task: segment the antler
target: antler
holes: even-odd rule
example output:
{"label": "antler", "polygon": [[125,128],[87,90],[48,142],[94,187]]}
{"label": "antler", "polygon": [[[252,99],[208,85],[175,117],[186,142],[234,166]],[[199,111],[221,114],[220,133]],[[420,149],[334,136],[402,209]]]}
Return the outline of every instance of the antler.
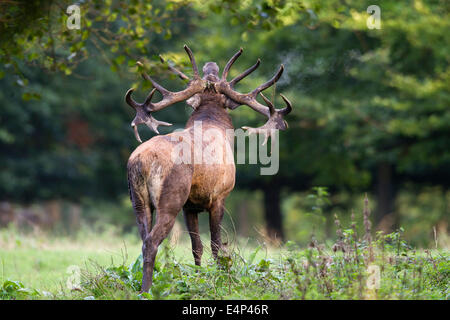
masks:
{"label": "antler", "polygon": [[241,127],[246,130],[247,130],[249,134],[255,133],[260,134],[264,134],[265,139],[262,145],[264,145],[267,143],[269,135],[270,135],[273,141],[276,128],[277,129],[284,130],[288,128],[288,123],[282,118],[292,111],[292,104],[284,95],[280,94],[282,98],[287,106],[282,109],[276,109],[270,100],[268,100],[261,92],[261,96],[266,103],[269,107],[270,116],[268,120],[263,126],[256,128],[247,127],[247,126]]}
{"label": "antler", "polygon": [[[188,84],[187,88],[178,92],[171,92],[160,85],[144,72],[142,74],[143,78],[151,82],[154,88],[147,97],[143,103],[137,103],[131,96],[134,90],[133,88],[128,90],[125,97],[126,102],[134,109],[136,110],[136,116],[130,125],[132,126],[137,140],[142,143],[136,126],[144,122],[150,129],[159,134],[158,129],[158,125],[169,126],[172,124],[157,120],[152,117],[151,113],[161,110],[175,103],[183,101],[204,90],[206,86],[206,82],[200,78],[197,66],[192,52],[187,45],[183,46],[190,59],[193,69],[193,78]],[[162,100],[156,103],[150,102],[156,89],[162,94]],[[169,69],[175,73],[184,80],[190,80],[185,74],[170,65]],[[165,62],[164,61],[160,55],[161,62]],[[141,67],[142,63],[138,62]]]}
{"label": "antler", "polygon": [[[251,67],[239,75],[229,82],[226,80],[229,70],[232,65],[242,53],[243,49],[241,48],[228,62],[225,67],[220,81],[215,84],[216,88],[216,91],[221,93],[228,97],[232,101],[227,103],[227,105],[231,110],[241,105],[246,105],[258,112],[268,117],[268,121],[262,126],[258,128],[242,127],[250,133],[264,133],[265,139],[263,145],[267,142],[268,136],[268,131],[271,130],[270,134],[273,138],[273,129],[285,130],[287,127],[287,122],[282,118],[292,111],[292,105],[287,98],[281,95],[287,106],[282,109],[276,109],[273,105],[261,92],[272,86],[274,84],[279,80],[284,70],[283,64],[272,78],[249,93],[245,94],[240,93],[234,90],[235,84],[253,72],[260,65],[260,59],[257,60],[256,64]],[[257,95],[261,93],[262,97],[268,106],[267,107],[259,103],[256,99]]]}

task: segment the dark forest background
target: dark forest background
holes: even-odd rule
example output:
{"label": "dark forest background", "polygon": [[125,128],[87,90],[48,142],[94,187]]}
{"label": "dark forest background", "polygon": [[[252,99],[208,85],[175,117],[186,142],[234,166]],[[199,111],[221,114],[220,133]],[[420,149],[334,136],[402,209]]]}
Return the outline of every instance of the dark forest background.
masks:
{"label": "dark forest background", "polygon": [[[285,72],[275,88],[267,91],[268,96],[276,98],[276,106],[283,106],[278,93],[284,93],[294,103],[294,110],[287,118],[289,129],[280,133],[280,172],[273,176],[261,176],[257,165],[237,165],[237,185],[227,202],[226,229],[244,237],[263,236],[307,244],[311,236],[324,239],[334,235],[334,214],[349,222],[352,211],[357,218],[362,217],[363,197],[367,194],[372,212],[372,220],[376,230],[391,231],[403,226],[406,238],[420,246],[433,244],[435,232],[447,240],[450,208],[450,138],[449,1],[443,1],[296,1],[292,0],[206,1],[23,1],[0,1],[0,225],[16,224],[70,233],[85,225],[113,224],[123,231],[135,230],[135,223],[127,192],[126,161],[137,144],[130,126],[134,111],[124,102],[124,93],[132,86],[136,88],[136,99],[143,99],[152,87],[139,76],[136,61],[143,62],[147,71],[169,89],[180,90],[184,85],[159,60],[159,54],[189,75],[190,65],[182,45],[190,45],[200,67],[207,61],[216,61],[221,68],[241,46],[245,51],[232,68],[230,78],[245,70],[260,57],[262,62],[258,70],[239,84],[238,91],[247,92],[271,77],[282,62]],[[159,120],[171,122],[175,126],[160,129],[163,134],[184,126],[191,109],[184,102],[156,114]],[[241,107],[231,113],[235,127],[262,125],[265,120],[249,108]],[[78,3],[81,10],[81,29],[67,29],[67,6]],[[377,3],[381,9],[381,29],[368,29],[366,7]],[[154,135],[146,128],[140,127],[141,138],[147,139]],[[204,214],[201,230],[206,231],[207,218]]]}

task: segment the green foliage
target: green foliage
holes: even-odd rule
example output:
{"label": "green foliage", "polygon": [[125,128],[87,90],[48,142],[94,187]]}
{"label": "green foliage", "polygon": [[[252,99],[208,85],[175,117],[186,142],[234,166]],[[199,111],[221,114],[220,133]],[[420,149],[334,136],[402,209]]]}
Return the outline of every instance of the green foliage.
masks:
{"label": "green foliage", "polygon": [[132,265],[128,266],[123,264],[118,266],[112,266],[105,268],[97,265],[97,274],[88,271],[84,271],[80,289],[83,299],[137,299],[138,297],[135,291],[139,291],[142,279],[142,269],[137,267],[142,267],[142,257],[138,257],[136,261]]}
{"label": "green foliage", "polygon": [[[294,242],[288,242],[283,249],[281,257],[274,259],[265,258],[253,260],[259,248],[254,249],[249,258],[245,259],[237,253],[231,254],[226,267],[211,260],[203,267],[178,262],[168,246],[163,246],[158,256],[153,279],[153,285],[148,293],[139,294],[142,277],[142,256],[128,266],[122,265],[105,268],[98,266],[98,272],[84,273],[81,288],[62,298],[83,299],[250,299],[448,299],[450,260],[447,252],[418,252],[406,247],[399,251],[393,246],[388,245],[392,239],[397,238],[397,234],[380,236],[374,244],[375,255],[371,261],[369,254],[369,246],[365,243],[355,239],[351,232],[347,232],[341,240],[345,245],[332,250],[314,242],[306,249],[300,249]],[[41,298],[37,290],[26,289],[18,282],[5,281],[1,293],[1,299],[37,299]],[[379,289],[368,289],[367,282],[370,275],[368,266],[378,266],[381,272]]]}
{"label": "green foliage", "polygon": [[32,299],[39,298],[40,294],[38,290],[26,288],[21,282],[17,281],[5,280],[0,288],[0,299],[9,300],[14,300],[18,299],[22,300],[27,299]]}
{"label": "green foliage", "polygon": [[[231,15],[230,24],[233,26],[239,25],[244,27],[247,31],[260,30],[265,30],[267,31],[282,27],[295,21],[305,9],[303,1],[297,0],[256,0],[244,2],[236,0],[211,0],[207,1],[195,1],[198,8],[204,12],[212,12],[218,15]],[[244,39],[247,36],[243,35]]]}
{"label": "green foliage", "polygon": [[[123,262],[107,264],[107,258],[101,264],[91,259],[81,271],[81,282],[79,287],[68,291],[61,285],[47,291],[26,288],[21,282],[7,280],[0,284],[0,299],[83,299],[87,300],[118,299],[303,299],[437,299],[445,300],[449,298],[450,258],[448,250],[415,250],[404,240],[402,228],[391,234],[378,233],[372,242],[367,241],[366,234],[358,232],[356,220],[349,226],[343,226],[336,217],[338,229],[335,241],[329,244],[322,244],[313,238],[307,247],[300,247],[295,242],[289,241],[280,248],[270,249],[262,245],[243,250],[242,246],[226,246],[219,253],[219,258],[217,262],[208,256],[204,257],[202,266],[197,266],[190,263],[192,257],[186,258],[186,252],[190,252],[190,245],[186,245],[185,252],[176,251],[166,239],[158,250],[153,277],[153,285],[148,293],[139,293],[142,279],[142,255],[138,254],[138,245],[133,249],[136,260],[127,262],[127,256],[122,256]],[[368,284],[371,275],[369,266],[378,266],[380,271],[379,288],[369,289]],[[46,280],[46,282],[57,281],[55,277]]]}
{"label": "green foliage", "polygon": [[135,68],[136,57],[151,56],[150,35],[157,35],[169,39],[171,35],[171,19],[176,18],[177,9],[184,4],[175,1],[167,4],[163,1],[133,1],[129,3],[121,1],[93,1],[78,3],[80,10],[80,29],[69,29],[66,25],[70,15],[66,11],[69,6],[74,4],[70,1],[61,1],[23,0],[4,4],[0,19],[0,32],[2,36],[0,40],[1,63],[7,72],[15,74],[23,84],[27,82],[27,76],[23,71],[23,62],[30,64],[38,65],[45,70],[53,72],[60,72],[68,76],[72,74],[77,65],[92,56],[100,55],[113,71],[119,71],[124,64]]}
{"label": "green foliage", "polygon": [[313,213],[318,215],[322,215],[323,213],[323,209],[325,205],[330,205],[331,203],[329,199],[329,194],[326,187],[313,187],[311,190],[315,192],[310,194],[306,198],[312,201],[313,201],[313,205],[311,207]]}

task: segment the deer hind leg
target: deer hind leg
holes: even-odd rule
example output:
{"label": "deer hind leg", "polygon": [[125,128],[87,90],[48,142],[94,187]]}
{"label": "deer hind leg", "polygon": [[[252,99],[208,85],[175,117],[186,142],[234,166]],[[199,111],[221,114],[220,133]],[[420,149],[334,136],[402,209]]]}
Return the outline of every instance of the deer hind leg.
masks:
{"label": "deer hind leg", "polygon": [[143,241],[143,279],[141,292],[147,292],[152,284],[152,279],[155,260],[158,248],[161,243],[167,236],[171,230],[175,222],[176,212],[158,212],[158,217],[156,223],[151,231]]}
{"label": "deer hind leg", "polygon": [[192,247],[192,251],[194,258],[195,263],[197,266],[201,266],[201,259],[203,252],[203,246],[200,238],[198,222],[198,210],[191,209],[185,208],[184,211],[184,215],[186,224],[191,240]]}
{"label": "deer hind leg", "polygon": [[170,175],[164,180],[162,191],[161,190],[158,202],[153,204],[156,210],[156,222],[150,232],[145,238],[143,242],[143,279],[141,292],[147,292],[152,284],[152,278],[156,255],[160,244],[167,236],[172,229],[175,222],[176,217],[183,207],[187,200],[190,191],[191,181],[191,175],[181,167],[173,167]]}
{"label": "deer hind leg", "polygon": [[129,192],[132,205],[135,214],[139,232],[142,240],[144,240],[150,231],[152,226],[152,214],[153,208],[149,199],[147,190],[140,190],[140,193],[130,182],[129,184]]}
{"label": "deer hind leg", "polygon": [[221,200],[214,203],[209,211],[209,220],[211,236],[211,248],[214,259],[217,260],[218,251],[222,248],[221,233],[221,224],[224,212],[224,208],[223,201]]}

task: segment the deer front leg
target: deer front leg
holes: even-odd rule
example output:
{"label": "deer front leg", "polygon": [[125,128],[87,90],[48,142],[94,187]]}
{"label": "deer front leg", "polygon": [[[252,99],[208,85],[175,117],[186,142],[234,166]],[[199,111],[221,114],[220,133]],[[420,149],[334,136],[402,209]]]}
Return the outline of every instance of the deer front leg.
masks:
{"label": "deer front leg", "polygon": [[209,212],[209,220],[211,236],[211,248],[214,259],[217,260],[218,251],[222,248],[221,233],[221,222],[223,217],[224,211],[223,201],[221,200],[213,204]]}

